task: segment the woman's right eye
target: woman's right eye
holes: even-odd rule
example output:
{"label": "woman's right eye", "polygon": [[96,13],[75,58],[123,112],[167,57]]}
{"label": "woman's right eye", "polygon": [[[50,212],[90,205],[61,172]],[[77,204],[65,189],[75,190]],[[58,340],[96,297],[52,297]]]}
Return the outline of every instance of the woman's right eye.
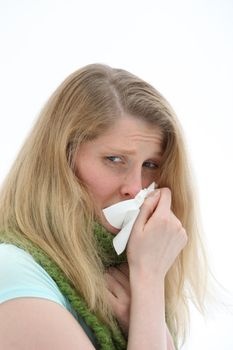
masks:
{"label": "woman's right eye", "polygon": [[105,158],[111,162],[117,163],[122,162],[122,161],[121,157],[117,156],[108,156]]}

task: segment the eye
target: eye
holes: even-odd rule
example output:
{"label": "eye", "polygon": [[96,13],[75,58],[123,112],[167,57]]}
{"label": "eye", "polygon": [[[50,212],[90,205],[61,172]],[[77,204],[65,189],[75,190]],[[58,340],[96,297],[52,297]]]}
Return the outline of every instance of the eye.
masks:
{"label": "eye", "polygon": [[147,161],[143,163],[143,166],[152,170],[159,168],[159,165],[154,162],[148,161]]}
{"label": "eye", "polygon": [[118,163],[122,162],[122,158],[118,156],[108,156],[105,158],[111,162],[116,163]]}

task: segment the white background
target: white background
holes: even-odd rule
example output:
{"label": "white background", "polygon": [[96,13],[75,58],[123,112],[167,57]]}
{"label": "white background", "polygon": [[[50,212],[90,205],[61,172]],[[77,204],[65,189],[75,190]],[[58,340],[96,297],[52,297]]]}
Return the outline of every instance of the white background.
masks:
{"label": "white background", "polygon": [[[233,1],[229,0],[163,0],[145,1],[117,0],[80,1],[68,0],[0,0],[0,170],[0,182],[2,182],[22,143],[44,103],[51,93],[66,76],[78,68],[89,63],[99,62],[126,69],[152,83],[172,104],[183,126],[198,186],[202,217],[211,265],[217,279],[227,290],[221,297],[225,304],[232,304],[233,280],[233,230],[232,226],[233,208],[232,204],[233,192],[232,186],[233,172],[233,121]],[[194,350],[233,350],[233,313],[228,306],[224,307],[218,304],[211,311],[205,322],[193,308],[191,316],[192,320],[190,337],[184,349]]]}

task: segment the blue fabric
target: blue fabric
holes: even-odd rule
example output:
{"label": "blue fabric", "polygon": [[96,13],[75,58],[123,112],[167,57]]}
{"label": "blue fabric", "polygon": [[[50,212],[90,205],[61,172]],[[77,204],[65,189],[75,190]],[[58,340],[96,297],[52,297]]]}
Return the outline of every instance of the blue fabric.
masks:
{"label": "blue fabric", "polygon": [[95,347],[97,346],[95,338],[93,334],[89,328],[79,316],[71,307],[67,299],[62,294],[53,280],[49,275],[33,258],[29,253],[11,244],[4,244],[0,244],[0,303],[16,298],[23,297],[33,297],[44,298],[55,302],[66,308],[76,319],[80,324],[92,342]]}

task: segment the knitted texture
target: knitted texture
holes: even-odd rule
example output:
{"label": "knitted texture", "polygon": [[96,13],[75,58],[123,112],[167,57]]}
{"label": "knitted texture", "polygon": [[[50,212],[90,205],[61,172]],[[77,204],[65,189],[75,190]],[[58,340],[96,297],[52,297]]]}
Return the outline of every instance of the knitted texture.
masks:
{"label": "knitted texture", "polygon": [[[23,249],[33,256],[36,262],[41,265],[44,269],[56,283],[61,292],[69,301],[74,310],[80,315],[87,325],[91,328],[95,335],[98,343],[101,350],[122,350],[126,349],[127,345],[126,341],[120,328],[116,328],[114,331],[101,321],[95,314],[91,312],[85,300],[72,285],[61,269],[59,267],[44,251],[29,240],[8,232],[0,232],[0,243],[6,243],[13,244],[22,249]],[[126,255],[121,253],[120,257],[116,254],[112,244],[113,236],[109,233],[100,225],[96,223],[94,227],[94,233],[103,258],[103,262],[105,266],[115,265],[126,261]]]}
{"label": "knitted texture", "polygon": [[114,265],[114,266],[122,263],[127,262],[127,257],[125,252],[119,255],[116,252],[113,245],[113,239],[115,236],[107,231],[104,227],[97,223],[95,223],[94,226],[94,233],[97,243],[97,244],[102,261],[105,267],[110,267],[108,266]]}

